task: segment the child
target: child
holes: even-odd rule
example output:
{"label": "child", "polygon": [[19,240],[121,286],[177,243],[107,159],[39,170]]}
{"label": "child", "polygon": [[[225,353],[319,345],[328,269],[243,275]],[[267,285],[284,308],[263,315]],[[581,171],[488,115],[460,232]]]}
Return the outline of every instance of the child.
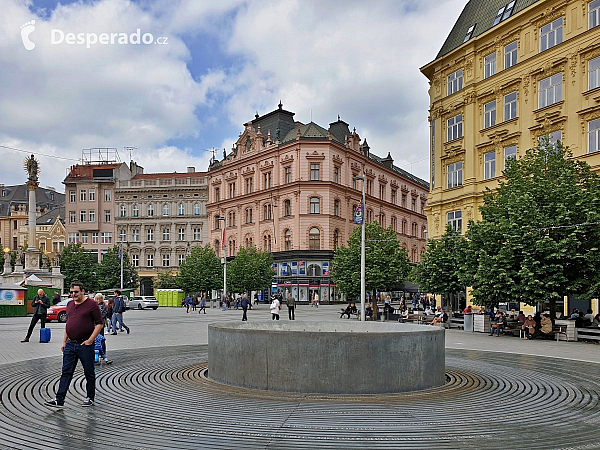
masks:
{"label": "child", "polygon": [[99,354],[99,362],[101,357],[103,361],[107,364],[107,365],[112,364],[112,360],[108,360],[106,356],[106,348],[105,337],[100,334],[95,338],[94,345],[95,350],[98,350]]}

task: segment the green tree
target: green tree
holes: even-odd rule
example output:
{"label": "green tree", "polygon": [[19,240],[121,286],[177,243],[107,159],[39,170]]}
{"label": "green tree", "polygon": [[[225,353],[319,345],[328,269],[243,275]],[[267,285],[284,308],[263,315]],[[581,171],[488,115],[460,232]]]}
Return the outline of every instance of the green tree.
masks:
{"label": "green tree", "polygon": [[77,281],[83,283],[85,290],[89,292],[99,289],[98,276],[98,265],[94,260],[93,256],[85,251],[82,245],[78,244],[69,244],[63,250],[60,259],[60,263],[61,273],[65,276],[64,285],[68,288],[72,282]]}
{"label": "green tree", "polygon": [[[389,291],[407,278],[410,271],[410,264],[407,252],[400,244],[395,232],[390,228],[384,230],[378,222],[370,222],[365,225],[365,285],[366,291],[373,294],[377,291]],[[348,240],[348,246],[342,245],[336,250],[332,264],[332,278],[342,292],[350,298],[354,298],[360,294],[361,269],[360,265],[361,255],[361,227],[356,227]],[[377,310],[374,305],[373,310],[375,315]],[[375,294],[372,299],[375,303]]]}
{"label": "green tree", "polygon": [[586,162],[574,160],[570,151],[559,143],[555,146],[545,141],[518,160],[509,160],[504,173],[505,179],[494,192],[488,190],[484,195],[484,204],[480,208],[483,219],[479,222],[470,223],[466,236],[469,241],[469,249],[466,253],[464,278],[473,288],[474,303],[487,304],[501,299],[521,301],[531,305],[547,301],[553,314],[556,307],[556,300],[566,295],[578,294],[588,299],[600,295],[600,284],[597,279],[600,263],[600,177],[593,173]]}
{"label": "green tree", "polygon": [[154,289],[175,289],[179,288],[176,277],[172,272],[162,272],[158,273],[157,277],[154,281],[153,285]]}
{"label": "green tree", "polygon": [[[112,289],[120,287],[121,261],[119,257],[119,250],[117,244],[104,255],[98,269],[98,279],[101,289]],[[138,287],[139,283],[139,277],[135,268],[131,262],[127,252],[123,251],[123,288],[129,288],[134,289]]]}
{"label": "green tree", "polygon": [[176,278],[176,282],[179,287],[188,293],[209,292],[222,286],[223,274],[222,266],[213,249],[207,244],[205,247],[197,246],[192,249],[190,253],[181,264],[179,273]]}
{"label": "green tree", "polygon": [[413,270],[411,276],[412,280],[419,285],[420,291],[441,295],[445,294],[454,295],[458,295],[459,292],[464,291],[466,286],[460,278],[460,269],[464,254],[466,243],[465,239],[461,236],[459,231],[455,230],[448,223],[445,233],[438,239],[432,239],[427,242],[425,253],[421,255],[421,262],[416,265]]}
{"label": "green tree", "polygon": [[235,257],[227,266],[227,286],[229,292],[238,293],[248,293],[269,288],[272,283],[274,275],[273,268],[273,255],[269,252],[264,251],[259,251],[253,246],[246,248],[240,248]]}

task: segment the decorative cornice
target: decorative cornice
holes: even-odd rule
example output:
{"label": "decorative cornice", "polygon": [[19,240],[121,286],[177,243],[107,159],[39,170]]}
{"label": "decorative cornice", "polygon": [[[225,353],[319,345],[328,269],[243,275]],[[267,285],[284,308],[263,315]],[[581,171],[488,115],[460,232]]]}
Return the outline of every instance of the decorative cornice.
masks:
{"label": "decorative cornice", "polygon": [[280,159],[280,164],[284,165],[287,164],[292,163],[294,160],[293,154],[287,153]]}
{"label": "decorative cornice", "polygon": [[315,150],[311,153],[307,152],[306,155],[306,159],[311,160],[323,160],[325,159],[325,155],[324,153],[320,153]]}
{"label": "decorative cornice", "polygon": [[333,162],[341,165],[341,164],[345,163],[344,162],[343,158],[336,154],[334,154],[332,158]]}

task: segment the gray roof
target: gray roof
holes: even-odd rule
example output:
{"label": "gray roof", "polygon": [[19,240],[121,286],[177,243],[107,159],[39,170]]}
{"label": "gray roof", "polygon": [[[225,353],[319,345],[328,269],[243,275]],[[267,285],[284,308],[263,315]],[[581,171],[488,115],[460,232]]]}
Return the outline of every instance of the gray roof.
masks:
{"label": "gray roof", "polygon": [[[12,206],[19,206],[24,205],[28,207],[29,202],[28,191],[28,186],[24,184],[20,185],[0,186],[0,217],[10,217]],[[48,189],[39,187],[36,190],[36,205],[46,210],[51,210],[65,204],[65,194]]]}
{"label": "gray roof", "polygon": [[[403,169],[392,164],[391,169],[395,172],[408,179],[428,189],[429,191],[429,182],[426,181],[414,175]],[[379,164],[388,167],[382,161],[387,158],[382,158],[370,152],[369,153],[369,159],[373,160]]]}
{"label": "gray roof", "polygon": [[282,143],[285,143],[296,140],[298,132],[300,132],[300,137],[304,139],[309,138],[323,139],[327,139],[328,131],[314,122],[309,123],[304,125],[301,125],[291,130],[286,134],[282,140]]}
{"label": "gray roof", "polygon": [[55,222],[58,216],[60,216],[61,221],[64,225],[65,221],[65,209],[64,205],[62,205],[53,209],[39,216],[36,220],[36,225],[46,225],[51,224]]}
{"label": "gray roof", "polygon": [[[500,8],[510,3],[510,0],[469,0],[459,17],[435,59],[437,59],[441,57],[462,45],[468,30],[472,25],[476,25],[471,39],[484,33],[493,27],[494,21]],[[535,3],[540,0],[516,0],[511,17]],[[501,23],[510,19],[510,17],[500,22]]]}

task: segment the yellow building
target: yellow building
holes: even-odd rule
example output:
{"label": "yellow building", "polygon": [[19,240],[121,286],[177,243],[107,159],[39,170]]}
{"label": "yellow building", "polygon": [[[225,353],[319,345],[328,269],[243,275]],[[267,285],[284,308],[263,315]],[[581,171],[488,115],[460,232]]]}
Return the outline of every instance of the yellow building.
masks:
{"label": "yellow building", "polygon": [[535,147],[540,136],[549,135],[551,141],[559,140],[570,148],[576,158],[586,161],[596,172],[600,170],[600,0],[470,0],[465,7],[434,61],[422,67],[421,71],[430,81],[430,99],[431,179],[427,210],[429,238],[440,237],[447,222],[464,232],[469,219],[481,219],[479,211],[485,189],[498,187],[506,158],[523,156],[528,148]]}

